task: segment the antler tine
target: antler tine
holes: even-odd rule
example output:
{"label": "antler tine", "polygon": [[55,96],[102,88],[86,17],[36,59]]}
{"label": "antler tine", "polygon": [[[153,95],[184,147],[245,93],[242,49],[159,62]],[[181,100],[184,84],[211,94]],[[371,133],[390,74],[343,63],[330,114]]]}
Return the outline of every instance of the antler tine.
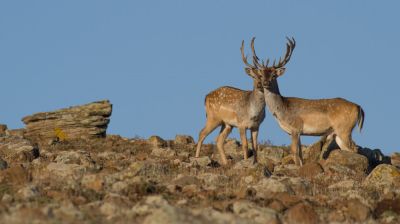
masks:
{"label": "antler tine", "polygon": [[281,62],[281,58],[276,66],[274,65],[276,64],[272,65],[277,68],[279,67],[283,67],[290,59],[296,44],[295,39],[292,37],[291,39],[287,37],[286,38],[288,41],[287,45],[286,43],[287,48],[286,53],[282,61]]}
{"label": "antler tine", "polygon": [[263,65],[259,63],[259,59],[256,54],[254,46],[254,42],[255,38],[254,36],[251,41],[251,47],[253,55],[253,64],[257,67],[258,67],[262,68],[263,66]]}
{"label": "antler tine", "polygon": [[247,60],[247,56],[244,55],[244,40],[242,40],[242,44],[240,50],[241,48],[241,53],[243,62],[247,65],[246,66],[250,67],[251,68],[255,68],[253,65],[249,64]]}

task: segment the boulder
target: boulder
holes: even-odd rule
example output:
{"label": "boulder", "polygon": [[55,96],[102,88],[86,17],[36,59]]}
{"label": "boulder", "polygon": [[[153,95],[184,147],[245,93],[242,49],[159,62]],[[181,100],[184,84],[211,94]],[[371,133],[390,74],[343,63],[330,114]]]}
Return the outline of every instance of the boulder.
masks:
{"label": "boulder", "polygon": [[285,156],[289,155],[289,149],[283,147],[269,146],[268,147],[262,148],[258,152],[258,160],[261,162],[267,159],[271,160],[276,163],[280,163]]}
{"label": "boulder", "polygon": [[[337,165],[348,168],[349,169],[357,173],[366,173],[368,169],[369,164],[368,159],[364,156],[356,153],[343,150],[335,150],[330,153],[330,154],[327,160],[323,163],[323,167],[325,171],[325,172],[331,168],[332,166],[333,168],[337,167]],[[340,170],[337,171],[340,172]]]}
{"label": "boulder", "polygon": [[400,170],[394,166],[392,165],[385,164],[381,164],[376,167],[366,178],[363,183],[364,186],[368,186],[376,189],[385,191],[395,189],[399,189],[400,187]]}
{"label": "boulder", "polygon": [[33,141],[39,143],[43,142],[47,143],[52,140],[65,141],[75,139],[88,139],[100,137],[105,137],[107,128],[112,111],[112,106],[108,100],[103,100],[80,106],[76,106],[64,109],[62,109],[50,112],[43,112],[24,117],[22,120],[26,125],[26,131],[25,136]]}
{"label": "boulder", "polygon": [[35,146],[29,141],[28,140],[16,137],[0,137],[0,157],[5,160],[8,164],[10,166],[14,164],[17,164],[21,163],[30,162],[36,158],[39,157],[39,149]]}

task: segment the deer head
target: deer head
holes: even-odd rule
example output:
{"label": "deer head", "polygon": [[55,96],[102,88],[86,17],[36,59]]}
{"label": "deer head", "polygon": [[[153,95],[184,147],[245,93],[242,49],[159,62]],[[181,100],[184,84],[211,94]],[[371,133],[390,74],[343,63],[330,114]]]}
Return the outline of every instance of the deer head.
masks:
{"label": "deer head", "polygon": [[249,64],[247,60],[247,56],[244,55],[244,41],[242,41],[241,51],[242,55],[242,59],[245,65],[246,65],[245,72],[254,79],[260,82],[264,88],[269,87],[272,81],[278,77],[284,74],[285,70],[285,66],[289,61],[293,52],[296,43],[294,38],[287,38],[288,41],[286,53],[284,57],[279,59],[278,63],[274,60],[273,64],[270,67],[269,64],[270,60],[268,58],[264,63],[263,59],[260,63],[260,60],[256,54],[254,47],[254,43],[255,37],[253,37],[251,41],[251,46],[253,57],[253,64]]}

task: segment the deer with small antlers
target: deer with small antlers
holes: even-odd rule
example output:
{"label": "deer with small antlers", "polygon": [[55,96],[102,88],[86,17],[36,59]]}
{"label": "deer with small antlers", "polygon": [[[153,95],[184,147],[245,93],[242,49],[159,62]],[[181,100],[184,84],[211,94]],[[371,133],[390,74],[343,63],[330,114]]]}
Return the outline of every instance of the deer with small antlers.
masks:
{"label": "deer with small antlers", "polygon": [[[226,166],[228,162],[223,147],[225,140],[232,130],[233,127],[237,127],[239,130],[241,140],[244,159],[248,159],[248,145],[246,133],[248,129],[251,131],[251,140],[254,152],[253,161],[255,164],[257,161],[257,140],[259,128],[265,117],[265,101],[262,84],[264,77],[253,73],[247,73],[253,80],[253,91],[247,91],[227,86],[221,87],[209,93],[205,99],[205,106],[207,119],[205,127],[200,132],[195,156],[199,157],[202,144],[205,138],[214,130],[219,126],[221,126],[220,134],[218,136],[216,140],[219,153],[221,158],[221,163]],[[243,41],[242,44],[241,50],[242,56],[247,62],[243,54]]]}
{"label": "deer with small antlers", "polygon": [[357,123],[360,131],[362,130],[364,119],[364,112],[361,106],[341,98],[325,99],[306,99],[291,97],[285,97],[281,95],[278,87],[277,78],[283,75],[285,71],[285,65],[289,62],[296,44],[294,38],[288,40],[286,53],[284,57],[279,59],[278,63],[273,62],[272,66],[268,66],[269,60],[260,62],[254,50],[254,42],[255,38],[253,38],[251,44],[253,56],[253,66],[248,63],[243,56],[243,61],[246,65],[245,72],[251,76],[263,76],[262,83],[265,100],[269,110],[278,122],[280,127],[291,136],[291,149],[296,165],[303,165],[300,138],[301,135],[314,136],[322,136],[326,139],[335,139],[341,149],[350,151],[357,152],[357,147],[352,140],[352,132]]}

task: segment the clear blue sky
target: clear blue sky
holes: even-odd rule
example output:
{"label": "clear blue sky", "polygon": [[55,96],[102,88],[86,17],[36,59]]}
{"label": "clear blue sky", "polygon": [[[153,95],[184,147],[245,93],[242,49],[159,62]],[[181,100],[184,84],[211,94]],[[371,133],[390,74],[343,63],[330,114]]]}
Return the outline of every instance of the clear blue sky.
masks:
{"label": "clear blue sky", "polygon": [[[362,135],[354,131],[354,139],[358,144],[372,148],[379,148],[388,153],[400,150],[399,136],[400,114],[399,93],[400,1],[294,1],[173,1],[0,1],[0,74],[1,78],[0,97],[1,106],[0,123],[5,123],[11,128],[23,128],[22,117],[37,112],[51,110],[108,98],[115,105],[108,133],[131,137],[137,135],[145,137],[156,134],[168,139],[182,133],[194,136],[196,140],[199,131],[205,123],[204,96],[210,91],[221,86],[228,85],[244,89],[252,89],[252,81],[244,72],[240,54],[240,45],[243,38],[247,43],[255,35],[258,56],[274,58],[284,54],[285,36],[294,36],[297,41],[297,46],[284,76],[279,79],[280,88],[283,95],[307,98],[323,98],[342,97],[361,105],[367,114]],[[268,114],[260,129],[260,139],[269,139],[276,144],[290,144],[290,138],[279,128],[272,115]],[[302,141],[307,144],[317,139],[308,137]],[[238,137],[237,130],[230,136]],[[212,141],[215,133],[206,140]]]}

